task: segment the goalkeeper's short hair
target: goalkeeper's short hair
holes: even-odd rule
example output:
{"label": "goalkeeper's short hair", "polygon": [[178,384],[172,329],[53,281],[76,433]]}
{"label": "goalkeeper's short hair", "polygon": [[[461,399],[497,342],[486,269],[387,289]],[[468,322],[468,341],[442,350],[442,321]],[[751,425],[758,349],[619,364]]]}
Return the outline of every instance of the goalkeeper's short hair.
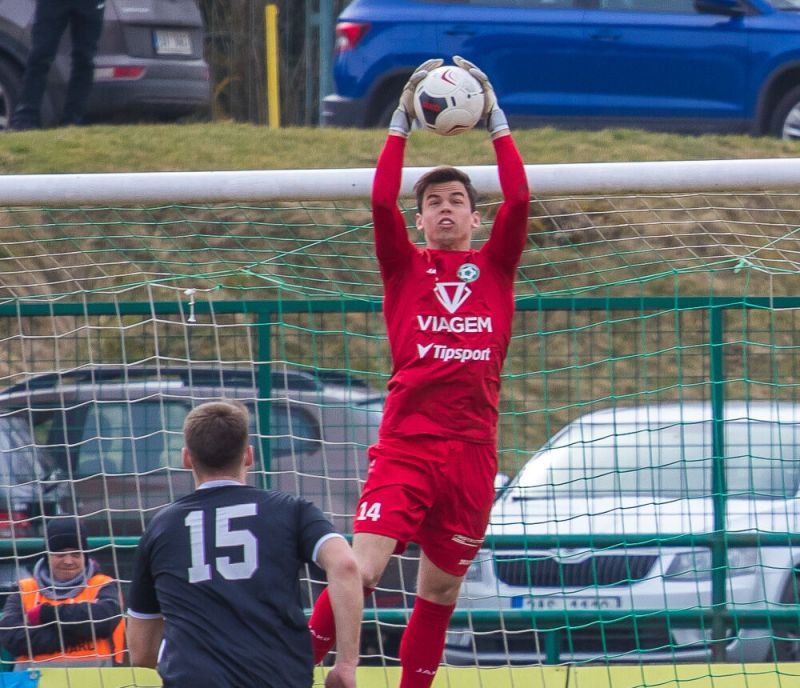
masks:
{"label": "goalkeeper's short hair", "polygon": [[429,186],[454,181],[462,183],[465,187],[469,199],[471,212],[475,210],[478,198],[477,191],[471,181],[470,177],[463,171],[451,166],[439,166],[430,170],[421,176],[415,184],[414,189],[416,196],[417,209],[421,214],[425,191]]}

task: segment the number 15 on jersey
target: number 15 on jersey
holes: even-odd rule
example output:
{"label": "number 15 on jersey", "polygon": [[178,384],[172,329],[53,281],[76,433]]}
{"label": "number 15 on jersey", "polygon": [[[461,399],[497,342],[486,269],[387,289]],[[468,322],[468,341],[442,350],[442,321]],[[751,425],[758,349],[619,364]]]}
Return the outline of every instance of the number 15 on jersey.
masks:
{"label": "number 15 on jersey", "polygon": [[[242,547],[241,561],[232,562],[230,556],[216,556],[215,561],[215,568],[222,577],[228,580],[239,580],[251,578],[258,567],[258,543],[254,534],[247,528],[236,529],[232,526],[233,519],[256,515],[257,508],[255,503],[242,504],[220,507],[214,510],[215,532],[211,548],[213,552],[222,547]],[[187,515],[184,522],[189,529],[191,560],[191,565],[188,570],[188,579],[190,583],[200,583],[211,579],[211,564],[207,563],[204,525],[206,512],[202,510],[194,510]]]}

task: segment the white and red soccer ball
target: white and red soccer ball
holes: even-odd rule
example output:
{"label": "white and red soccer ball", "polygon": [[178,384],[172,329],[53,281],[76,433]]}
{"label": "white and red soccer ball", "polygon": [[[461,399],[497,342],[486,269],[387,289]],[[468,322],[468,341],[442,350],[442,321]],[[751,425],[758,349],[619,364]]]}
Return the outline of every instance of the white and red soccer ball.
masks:
{"label": "white and red soccer ball", "polygon": [[484,95],[480,83],[467,71],[457,66],[443,66],[432,70],[417,86],[414,96],[414,104],[418,121],[423,128],[443,136],[456,135],[473,128],[481,118],[484,107]]}

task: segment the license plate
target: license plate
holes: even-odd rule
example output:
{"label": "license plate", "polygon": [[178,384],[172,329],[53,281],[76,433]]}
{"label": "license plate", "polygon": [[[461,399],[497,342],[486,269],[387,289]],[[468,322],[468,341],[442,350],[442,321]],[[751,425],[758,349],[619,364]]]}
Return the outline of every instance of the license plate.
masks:
{"label": "license plate", "polygon": [[190,36],[188,32],[182,31],[174,31],[156,30],[154,33],[154,46],[157,54],[166,55],[192,55],[192,50]]}
{"label": "license plate", "polygon": [[539,610],[589,610],[620,609],[622,599],[614,597],[599,597],[551,596],[543,597],[519,596],[512,599],[512,607]]}

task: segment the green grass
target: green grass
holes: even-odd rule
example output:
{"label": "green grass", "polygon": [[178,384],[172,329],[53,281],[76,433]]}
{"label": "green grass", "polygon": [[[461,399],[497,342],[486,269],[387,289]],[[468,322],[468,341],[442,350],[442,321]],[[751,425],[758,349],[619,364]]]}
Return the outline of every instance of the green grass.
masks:
{"label": "green grass", "polygon": [[[135,171],[281,169],[372,167],[385,137],[384,130],[348,130],[303,128],[269,129],[248,124],[206,123],[173,125],[101,126],[7,133],[0,136],[0,168],[6,174]],[[527,164],[548,163],[794,157],[800,154],[800,143],[742,136],[687,136],[651,133],[632,130],[562,131],[546,128],[513,132]],[[458,137],[442,138],[423,132],[415,132],[410,139],[406,161],[411,167],[438,164],[475,165],[493,163],[492,150],[484,131],[474,131]]]}

